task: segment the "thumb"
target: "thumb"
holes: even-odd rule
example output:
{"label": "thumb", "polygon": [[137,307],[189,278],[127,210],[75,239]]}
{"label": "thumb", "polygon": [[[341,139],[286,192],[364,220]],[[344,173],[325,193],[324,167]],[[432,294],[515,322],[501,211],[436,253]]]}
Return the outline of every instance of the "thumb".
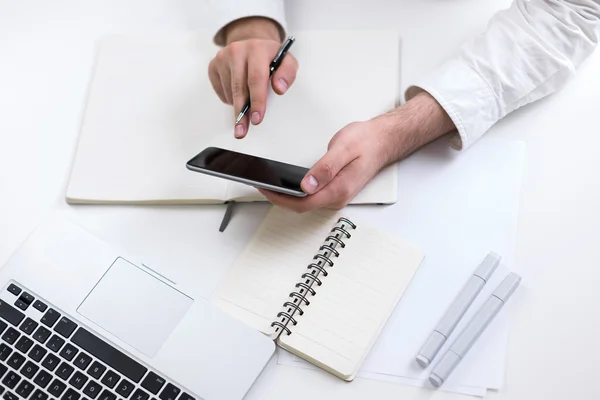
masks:
{"label": "thumb", "polygon": [[334,146],[311,168],[302,181],[301,186],[304,192],[308,194],[313,194],[324,187],[347,165],[353,161],[356,157],[354,156],[342,146],[335,147]]}

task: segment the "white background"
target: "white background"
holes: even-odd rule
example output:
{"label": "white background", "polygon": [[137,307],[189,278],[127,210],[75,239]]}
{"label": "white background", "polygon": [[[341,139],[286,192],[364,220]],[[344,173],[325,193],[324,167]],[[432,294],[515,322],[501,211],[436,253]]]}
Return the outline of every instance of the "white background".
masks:
{"label": "white background", "polygon": [[[207,229],[217,230],[223,207],[67,207],[64,202],[64,191],[75,146],[94,55],[94,40],[106,33],[205,30],[211,20],[205,0],[153,1],[21,1],[0,0],[0,264],[4,262],[43,216],[57,208],[75,214],[84,225],[103,238],[159,261],[168,260],[176,280],[186,269],[203,267],[198,291],[208,294],[220,276],[209,267],[219,257],[238,249],[235,238],[245,233],[248,220],[258,221],[262,212],[235,219],[225,235],[206,235]],[[600,391],[596,378],[600,349],[596,342],[600,334],[598,248],[600,233],[600,158],[597,153],[600,146],[600,51],[598,51],[561,93],[515,113],[491,129],[489,135],[522,139],[528,144],[514,269],[528,282],[526,291],[519,292],[519,307],[514,307],[505,389],[488,397],[503,399],[599,399]],[[291,28],[396,28],[404,41],[402,79],[405,86],[449,56],[460,43],[482,30],[495,11],[508,6],[509,0],[458,0],[448,1],[424,0],[386,1],[297,0],[288,7]],[[270,365],[247,397],[251,399],[401,399],[454,399],[462,396],[361,379],[347,385],[321,372]],[[212,255],[206,260],[201,257],[208,240]]]}

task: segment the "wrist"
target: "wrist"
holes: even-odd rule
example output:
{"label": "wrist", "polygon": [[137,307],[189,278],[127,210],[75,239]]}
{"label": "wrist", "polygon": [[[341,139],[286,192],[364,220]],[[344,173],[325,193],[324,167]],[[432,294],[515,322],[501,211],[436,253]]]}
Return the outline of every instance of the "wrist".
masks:
{"label": "wrist", "polygon": [[386,165],[401,160],[428,143],[456,129],[452,121],[446,112],[436,100],[428,93],[423,91],[412,98],[406,103],[370,121],[376,130],[381,133],[383,146],[380,150]]}
{"label": "wrist", "polygon": [[266,39],[275,40],[280,42],[282,40],[281,33],[279,26],[276,22],[271,19],[262,17],[247,17],[231,22],[225,29],[225,40],[226,44],[236,41],[252,39]]}

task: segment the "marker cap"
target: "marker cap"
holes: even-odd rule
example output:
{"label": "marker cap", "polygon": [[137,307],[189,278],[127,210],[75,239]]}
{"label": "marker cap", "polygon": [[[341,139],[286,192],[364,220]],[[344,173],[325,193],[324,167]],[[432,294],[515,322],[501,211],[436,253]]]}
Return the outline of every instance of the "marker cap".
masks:
{"label": "marker cap", "polygon": [[501,257],[497,254],[493,252],[490,252],[481,263],[474,273],[474,275],[478,276],[482,279],[487,282],[494,272],[499,263],[500,263]]}
{"label": "marker cap", "polygon": [[434,330],[425,343],[422,347],[419,353],[416,358],[417,361],[421,367],[425,368],[429,365],[445,342],[447,338],[439,332]]}
{"label": "marker cap", "polygon": [[448,351],[442,358],[436,366],[430,375],[429,379],[432,384],[436,387],[441,386],[461,360],[461,357],[456,354],[452,351]]}
{"label": "marker cap", "polygon": [[506,302],[514,292],[518,286],[522,278],[517,274],[513,272],[510,272],[496,289],[493,293],[493,295],[502,301]]}

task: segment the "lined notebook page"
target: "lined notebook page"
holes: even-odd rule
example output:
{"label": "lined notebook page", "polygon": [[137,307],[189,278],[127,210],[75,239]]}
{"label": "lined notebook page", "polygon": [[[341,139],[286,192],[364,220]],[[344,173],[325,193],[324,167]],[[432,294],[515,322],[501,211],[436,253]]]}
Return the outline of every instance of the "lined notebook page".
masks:
{"label": "lined notebook page", "polygon": [[307,214],[297,214],[273,206],[250,242],[237,259],[213,295],[213,302],[230,314],[266,334],[272,334],[275,330],[269,325],[276,320],[277,315],[283,308],[283,303],[289,300],[289,296],[316,252],[335,222],[335,213],[326,211]]}
{"label": "lined notebook page", "polygon": [[351,231],[352,237],[344,240],[347,246],[341,250],[338,258],[331,258],[336,263],[330,268],[328,277],[322,277],[322,287],[314,286],[316,292],[315,296],[309,295],[310,305],[306,306],[304,316],[295,315],[298,324],[293,327],[291,336],[282,335],[279,340],[281,346],[346,380],[350,380],[354,377],[421,262],[423,258],[422,252],[409,244],[358,221],[354,221],[358,227]]}

